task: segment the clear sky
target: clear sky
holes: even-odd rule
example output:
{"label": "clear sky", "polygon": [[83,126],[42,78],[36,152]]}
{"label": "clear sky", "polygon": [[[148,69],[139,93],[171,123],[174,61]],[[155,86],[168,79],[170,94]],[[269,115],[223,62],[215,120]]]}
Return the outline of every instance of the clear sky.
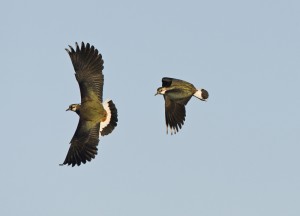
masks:
{"label": "clear sky", "polygon": [[[300,216],[300,111],[300,2],[295,0],[262,0],[164,1],[160,0],[144,1],[76,1],[2,1],[0,8],[1,107],[0,214],[5,216],[26,215],[60,216],[64,215],[139,216],[288,216]],[[79,167],[58,166],[63,162],[78,121],[76,113],[64,112],[70,104],[80,102],[80,95],[70,58],[64,49],[69,45],[73,45],[77,42],[89,42],[102,53],[105,63],[104,98],[112,99],[119,110],[119,126],[108,136],[100,139],[98,156],[92,162]],[[164,75],[189,81],[199,88],[206,88],[211,95],[207,103],[193,97],[187,106],[187,116],[183,129],[176,135],[166,135],[163,97],[154,95]]]}

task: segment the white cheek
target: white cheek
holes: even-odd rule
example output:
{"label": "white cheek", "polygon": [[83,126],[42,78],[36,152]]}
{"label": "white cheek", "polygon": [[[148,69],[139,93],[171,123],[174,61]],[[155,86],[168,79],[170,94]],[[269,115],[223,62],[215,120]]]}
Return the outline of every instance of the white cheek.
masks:
{"label": "white cheek", "polygon": [[71,110],[75,112],[76,111],[76,107],[72,107]]}
{"label": "white cheek", "polygon": [[166,90],[162,90],[160,94],[163,94],[161,95],[165,94]]}

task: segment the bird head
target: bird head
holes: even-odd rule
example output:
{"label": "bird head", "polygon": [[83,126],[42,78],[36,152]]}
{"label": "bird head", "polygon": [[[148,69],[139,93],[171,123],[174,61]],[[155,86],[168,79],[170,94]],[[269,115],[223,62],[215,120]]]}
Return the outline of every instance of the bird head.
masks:
{"label": "bird head", "polygon": [[156,92],[155,96],[159,94],[164,95],[167,89],[165,88],[167,87],[159,87],[157,90],[157,94]]}
{"label": "bird head", "polygon": [[65,110],[67,111],[71,111],[76,112],[78,113],[80,108],[80,104],[72,104],[68,107],[69,108]]}

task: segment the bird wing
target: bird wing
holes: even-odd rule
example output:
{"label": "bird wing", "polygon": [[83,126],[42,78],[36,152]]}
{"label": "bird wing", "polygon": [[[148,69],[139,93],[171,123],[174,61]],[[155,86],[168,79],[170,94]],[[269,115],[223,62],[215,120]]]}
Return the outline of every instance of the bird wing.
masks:
{"label": "bird wing", "polygon": [[174,78],[165,77],[163,78],[162,79],[162,87],[170,87],[172,83],[173,79]]}
{"label": "bird wing", "polygon": [[101,102],[103,101],[102,97],[103,91],[104,76],[102,72],[104,65],[103,67],[104,62],[100,53],[99,54],[97,49],[96,49],[88,43],[85,45],[82,41],[81,49],[76,42],[76,51],[69,45],[70,50],[66,49],[70,57],[75,71],[75,75],[79,85],[81,94],[81,102],[89,100],[98,100]]}
{"label": "bird wing", "polygon": [[193,89],[195,88],[194,85],[186,81],[178,79],[166,77],[162,78],[162,87],[176,87],[185,86],[186,88]]}
{"label": "bird wing", "polygon": [[188,103],[192,96],[193,95],[189,92],[180,87],[181,88],[179,88],[175,86],[166,91],[165,96],[171,100],[178,104],[186,105]]}
{"label": "bird wing", "polygon": [[100,123],[95,123],[91,121],[87,121],[80,119],[77,128],[73,137],[70,143],[71,145],[68,152],[64,162],[62,165],[70,165],[75,166],[77,163],[78,167],[81,163],[86,163],[86,161],[91,161],[97,154],[97,146],[99,142],[99,135]]}
{"label": "bird wing", "polygon": [[170,127],[171,133],[172,135],[173,131],[175,133],[179,131],[184,123],[186,114],[185,107],[185,105],[181,103],[178,103],[172,100],[166,95],[164,95],[165,101],[165,117],[167,129],[167,133],[168,131],[168,127]]}

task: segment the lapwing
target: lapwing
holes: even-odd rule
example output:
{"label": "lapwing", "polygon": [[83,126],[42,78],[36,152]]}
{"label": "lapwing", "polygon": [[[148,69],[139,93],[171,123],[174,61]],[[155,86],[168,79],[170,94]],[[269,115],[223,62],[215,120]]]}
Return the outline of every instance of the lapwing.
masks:
{"label": "lapwing", "polygon": [[182,127],[184,123],[186,114],[185,106],[193,95],[194,96],[205,102],[209,95],[205,89],[196,89],[193,84],[182,80],[166,77],[162,78],[162,79],[162,86],[157,89],[156,95],[160,94],[164,96],[165,102],[165,117],[167,132],[168,134],[168,128],[170,128],[171,134],[178,132]]}
{"label": "lapwing", "polygon": [[94,159],[98,151],[97,146],[99,142],[99,136],[104,136],[110,134],[117,125],[118,119],[117,110],[115,105],[112,100],[106,100],[104,103],[102,97],[104,80],[104,76],[102,72],[104,62],[101,55],[96,48],[88,43],[85,45],[82,41],[81,48],[76,42],[76,48],[69,46],[69,49],[66,49],[71,59],[75,72],[75,76],[79,85],[81,96],[81,104],[71,104],[66,111],[75,111],[79,116],[79,122],[74,135],[70,142],[70,147],[64,162],[60,165],[72,165],[72,166],[84,164],[88,161]]}

